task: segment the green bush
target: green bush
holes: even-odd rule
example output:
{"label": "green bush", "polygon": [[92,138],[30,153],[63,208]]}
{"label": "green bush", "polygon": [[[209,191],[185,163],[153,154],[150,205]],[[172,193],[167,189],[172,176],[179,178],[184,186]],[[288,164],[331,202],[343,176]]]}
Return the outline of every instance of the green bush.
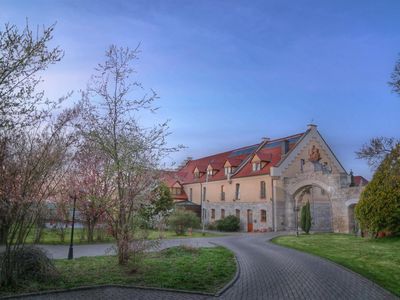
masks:
{"label": "green bush", "polygon": [[225,218],[221,219],[216,222],[216,226],[218,230],[222,231],[226,231],[230,232],[237,231],[240,229],[240,220],[238,217],[231,215]]}
{"label": "green bush", "polygon": [[361,194],[360,200],[355,209],[356,218],[358,219],[361,229],[370,233],[375,236],[381,231],[388,231],[394,234],[400,234],[400,145],[397,145],[386,157],[379,166],[372,179]]}
{"label": "green bush", "polygon": [[[38,281],[45,281],[59,277],[58,276],[58,272],[51,259],[48,258],[45,251],[37,247],[31,246],[27,246],[8,253],[2,253],[0,257],[1,264],[10,263],[12,266],[13,274],[5,274],[0,272],[1,275],[0,282],[5,282],[5,276],[9,276],[8,281],[12,278],[12,282],[20,283],[23,281],[29,281],[33,280]],[[1,267],[0,266],[0,271],[3,271]]]}
{"label": "green bush", "polygon": [[301,219],[300,221],[302,230],[308,235],[311,227],[311,217],[310,204],[308,200],[307,203],[302,207],[301,212]]}
{"label": "green bush", "polygon": [[207,225],[207,229],[210,230],[217,230],[217,227],[215,222],[211,222],[213,223],[208,223]]}
{"label": "green bush", "polygon": [[177,209],[169,216],[168,221],[169,227],[176,232],[177,235],[181,235],[185,234],[188,228],[198,228],[200,224],[200,218],[193,212],[182,209]]}

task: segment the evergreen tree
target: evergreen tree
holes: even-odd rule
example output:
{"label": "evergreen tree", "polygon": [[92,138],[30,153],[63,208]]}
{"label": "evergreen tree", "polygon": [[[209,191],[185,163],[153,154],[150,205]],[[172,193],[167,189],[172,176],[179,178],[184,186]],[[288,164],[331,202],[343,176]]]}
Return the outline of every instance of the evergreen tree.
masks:
{"label": "evergreen tree", "polygon": [[400,143],[386,157],[379,166],[371,181],[366,187],[361,195],[359,203],[356,206],[355,213],[362,230],[366,230],[375,236],[380,231],[389,231],[395,234],[400,234]]}
{"label": "evergreen tree", "polygon": [[310,204],[308,200],[307,203],[302,207],[301,212],[301,222],[300,220],[302,230],[307,233],[308,235],[311,227],[311,217]]}

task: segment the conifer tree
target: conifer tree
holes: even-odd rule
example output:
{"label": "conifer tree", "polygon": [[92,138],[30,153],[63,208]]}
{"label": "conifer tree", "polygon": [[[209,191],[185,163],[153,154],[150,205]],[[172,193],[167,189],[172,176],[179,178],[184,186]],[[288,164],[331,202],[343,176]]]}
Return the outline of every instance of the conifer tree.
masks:
{"label": "conifer tree", "polygon": [[308,235],[311,227],[311,219],[310,204],[308,200],[307,203],[302,207],[301,212],[301,227],[304,232],[306,232]]}
{"label": "conifer tree", "polygon": [[380,165],[374,175],[373,178],[362,193],[359,202],[356,206],[355,213],[362,230],[366,230],[376,237],[379,231],[389,231],[395,234],[400,234],[400,143],[386,157]]}

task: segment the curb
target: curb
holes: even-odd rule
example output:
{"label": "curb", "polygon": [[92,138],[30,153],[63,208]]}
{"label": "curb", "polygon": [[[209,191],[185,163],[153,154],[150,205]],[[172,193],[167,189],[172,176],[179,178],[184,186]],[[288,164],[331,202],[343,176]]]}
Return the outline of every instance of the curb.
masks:
{"label": "curb", "polygon": [[214,297],[215,294],[205,292],[175,289],[164,288],[150,287],[130,285],[110,284],[106,284],[106,285],[84,286],[74,288],[66,289],[62,289],[47,291],[28,293],[19,294],[10,296],[0,297],[0,299],[15,299],[28,297],[33,296],[47,295],[58,294],[67,292],[80,291],[99,289],[106,288],[116,288],[135,289],[139,289],[153,291],[158,291],[171,292],[189,294],[208,296]]}
{"label": "curb", "polygon": [[[240,265],[237,258],[236,254],[231,250],[229,249],[234,255],[235,262],[236,266],[236,271],[234,276],[231,280],[231,281],[227,283],[224,287],[214,294],[215,297],[219,297],[224,293],[236,283],[240,276]],[[217,246],[222,246],[218,244],[213,242],[208,242]]]}
{"label": "curb", "polygon": [[[29,297],[33,296],[48,295],[57,294],[76,291],[81,291],[98,289],[107,288],[116,288],[135,289],[139,289],[153,291],[159,291],[181,293],[187,294],[200,295],[212,297],[219,297],[229,289],[238,279],[240,275],[240,266],[235,253],[233,251],[236,268],[235,276],[223,287],[215,293],[211,293],[198,291],[185,290],[164,288],[150,287],[130,285],[112,284],[89,286],[83,286],[74,288],[66,289],[62,289],[46,291],[27,293],[2,297],[0,299],[15,299]],[[208,242],[213,245],[224,247],[213,242]]]}

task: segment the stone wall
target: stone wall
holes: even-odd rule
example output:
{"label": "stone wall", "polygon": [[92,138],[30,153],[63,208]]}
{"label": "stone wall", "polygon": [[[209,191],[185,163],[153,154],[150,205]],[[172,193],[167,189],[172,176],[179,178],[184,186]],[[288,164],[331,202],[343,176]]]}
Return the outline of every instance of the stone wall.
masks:
{"label": "stone wall", "polygon": [[[207,224],[212,223],[220,219],[221,219],[221,209],[225,209],[225,218],[229,215],[236,215],[236,210],[240,209],[241,231],[247,231],[247,226],[248,220],[247,211],[252,209],[253,221],[253,231],[259,231],[272,230],[272,205],[270,201],[262,203],[248,202],[244,202],[237,201],[233,203],[219,203],[207,202],[203,204],[203,207],[206,211],[205,223]],[[261,222],[261,210],[266,210],[267,216],[266,222]],[[215,219],[211,219],[211,210],[215,208]]]}

